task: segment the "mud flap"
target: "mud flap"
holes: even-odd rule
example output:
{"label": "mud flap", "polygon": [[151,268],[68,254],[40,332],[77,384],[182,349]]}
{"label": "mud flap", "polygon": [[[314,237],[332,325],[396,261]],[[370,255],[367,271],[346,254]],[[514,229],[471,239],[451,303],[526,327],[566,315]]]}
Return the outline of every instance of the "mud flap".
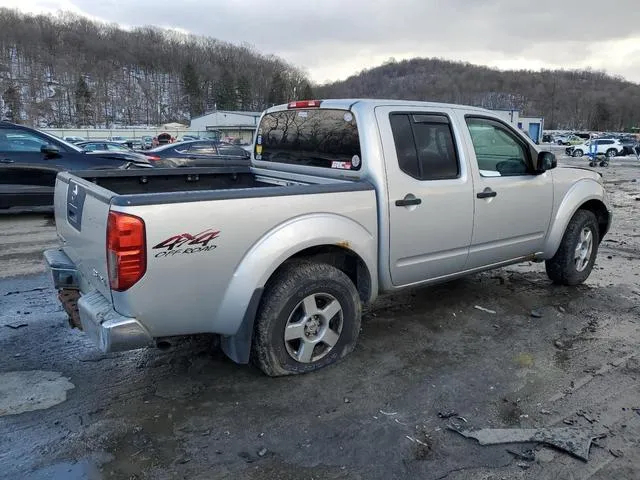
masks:
{"label": "mud flap", "polygon": [[240,364],[245,364],[249,363],[253,333],[254,322],[263,291],[260,287],[254,291],[244,315],[243,320],[236,334],[232,336],[221,336],[221,347],[224,353],[233,361]]}

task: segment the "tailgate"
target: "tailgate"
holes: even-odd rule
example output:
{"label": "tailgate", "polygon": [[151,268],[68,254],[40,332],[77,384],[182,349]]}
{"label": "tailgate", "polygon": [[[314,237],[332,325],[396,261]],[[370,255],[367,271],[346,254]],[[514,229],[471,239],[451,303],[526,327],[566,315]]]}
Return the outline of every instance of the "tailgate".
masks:
{"label": "tailgate", "polygon": [[111,198],[115,194],[93,183],[66,172],[57,175],[54,200],[56,226],[58,235],[63,243],[63,250],[74,263],[81,276],[81,289],[85,294],[89,290],[95,289],[102,293],[110,302],[111,296],[108,277],[106,254],[106,238],[107,222]]}

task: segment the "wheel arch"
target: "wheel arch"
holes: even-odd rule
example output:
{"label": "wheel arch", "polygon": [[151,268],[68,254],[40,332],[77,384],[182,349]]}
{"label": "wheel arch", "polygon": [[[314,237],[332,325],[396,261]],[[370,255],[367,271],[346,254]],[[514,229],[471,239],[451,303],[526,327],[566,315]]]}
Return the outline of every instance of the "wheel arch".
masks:
{"label": "wheel arch", "polygon": [[607,206],[603,187],[598,182],[583,180],[574,185],[565,196],[555,216],[545,244],[544,254],[544,258],[548,259],[554,256],[559,247],[567,227],[571,219],[579,209],[590,211],[597,217],[599,230],[599,241],[600,243],[608,231],[611,224],[611,214]]}
{"label": "wheel arch", "polygon": [[248,363],[253,325],[265,288],[283,266],[298,258],[330,264],[342,271],[353,281],[364,304],[375,300],[378,289],[377,264],[377,232],[370,232],[354,220],[336,214],[315,214],[294,219],[276,227],[256,243],[243,258],[236,269],[217,313],[217,322],[222,323],[226,333],[221,340],[223,351],[236,363]]}

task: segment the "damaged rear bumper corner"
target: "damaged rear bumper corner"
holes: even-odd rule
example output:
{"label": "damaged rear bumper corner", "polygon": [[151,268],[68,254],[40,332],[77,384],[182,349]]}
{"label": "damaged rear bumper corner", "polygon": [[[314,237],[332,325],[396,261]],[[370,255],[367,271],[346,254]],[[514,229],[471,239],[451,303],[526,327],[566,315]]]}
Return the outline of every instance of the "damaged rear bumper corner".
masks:
{"label": "damaged rear bumper corner", "polygon": [[79,297],[78,308],[82,328],[99,348],[104,352],[111,352],[131,350],[148,347],[154,345],[154,339],[140,322],[133,318],[122,316],[113,309],[109,301],[97,290]]}
{"label": "damaged rear bumper corner", "polygon": [[137,349],[154,345],[154,339],[146,329],[137,319],[121,315],[114,310],[110,302],[99,291],[81,292],[80,288],[81,282],[80,275],[75,265],[62,249],[52,249],[44,252],[44,259],[52,274],[54,286],[59,292],[59,298],[70,318],[71,325],[82,329],[104,353]]}

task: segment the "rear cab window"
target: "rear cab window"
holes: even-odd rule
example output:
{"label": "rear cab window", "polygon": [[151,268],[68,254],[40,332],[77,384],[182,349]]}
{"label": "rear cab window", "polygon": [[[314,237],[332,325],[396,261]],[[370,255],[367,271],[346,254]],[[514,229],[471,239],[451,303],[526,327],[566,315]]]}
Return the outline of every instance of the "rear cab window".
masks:
{"label": "rear cab window", "polygon": [[355,117],[351,111],[335,109],[312,108],[314,109],[292,109],[267,113],[263,116],[258,131],[254,148],[254,156],[256,160],[261,161],[343,170],[360,170],[362,165],[358,129]]}

